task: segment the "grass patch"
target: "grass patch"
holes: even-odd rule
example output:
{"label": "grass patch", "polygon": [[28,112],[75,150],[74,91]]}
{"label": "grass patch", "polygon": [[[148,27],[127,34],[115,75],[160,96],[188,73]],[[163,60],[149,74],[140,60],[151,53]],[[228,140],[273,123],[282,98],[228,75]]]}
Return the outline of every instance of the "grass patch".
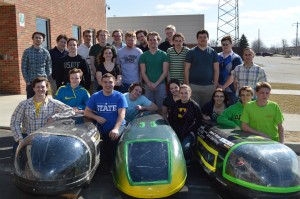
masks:
{"label": "grass patch", "polygon": [[270,96],[270,100],[275,102],[278,103],[280,107],[282,112],[284,113],[291,114],[300,114],[300,96],[294,95],[287,95],[273,94],[271,95]]}
{"label": "grass patch", "polygon": [[296,84],[284,83],[270,83],[270,84],[272,87],[272,89],[276,89],[291,90],[300,90],[300,84]]}
{"label": "grass patch", "polygon": [[284,138],[285,136],[285,142],[300,142],[300,138],[299,134],[300,136],[300,131],[285,131],[284,135],[285,134]]}

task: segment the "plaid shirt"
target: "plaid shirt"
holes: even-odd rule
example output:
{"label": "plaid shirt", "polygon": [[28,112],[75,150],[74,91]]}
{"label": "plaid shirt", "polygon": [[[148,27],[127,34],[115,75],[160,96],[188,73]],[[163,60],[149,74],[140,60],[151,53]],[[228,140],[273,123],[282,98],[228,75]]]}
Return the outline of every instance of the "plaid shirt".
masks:
{"label": "plaid shirt", "polygon": [[255,92],[256,84],[263,81],[267,82],[267,79],[266,74],[263,68],[255,64],[248,68],[245,67],[244,64],[243,64],[236,66],[236,67],[232,72],[232,74],[234,78],[234,82],[237,82],[236,96],[238,96],[239,90],[244,86],[250,86],[254,91],[254,98],[255,96]]}
{"label": "plaid shirt", "polygon": [[53,118],[55,120],[62,118],[66,118],[75,115],[74,110],[70,107],[59,101],[51,98],[46,97],[45,102],[41,105],[38,116],[36,113],[36,108],[34,104],[34,98],[32,98],[25,100],[20,103],[15,110],[11,118],[10,126],[13,133],[14,139],[16,141],[22,137],[21,133],[29,134],[44,126],[49,118]]}
{"label": "plaid shirt", "polygon": [[32,47],[26,49],[23,54],[22,59],[21,67],[23,76],[26,82],[31,82],[36,78],[40,76],[47,77],[49,78],[52,72],[52,66],[50,54],[46,49],[42,47],[38,49],[33,46],[30,46]]}

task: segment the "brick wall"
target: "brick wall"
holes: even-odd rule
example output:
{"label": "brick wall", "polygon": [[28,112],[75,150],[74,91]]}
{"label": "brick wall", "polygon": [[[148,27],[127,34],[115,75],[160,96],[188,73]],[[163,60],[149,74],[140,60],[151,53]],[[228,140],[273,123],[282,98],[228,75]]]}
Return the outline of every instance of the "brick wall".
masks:
{"label": "brick wall", "polygon": [[[24,50],[32,45],[32,33],[36,31],[36,17],[42,18],[50,20],[50,33],[51,49],[56,45],[56,37],[60,34],[67,34],[70,38],[72,35],[72,25],[76,25],[81,26],[82,33],[85,29],[92,28],[96,30],[106,27],[105,12],[105,0],[86,0],[82,1],[72,0],[67,1],[55,0],[48,1],[46,0],[18,0],[15,5],[7,6],[0,6],[0,54],[8,54],[8,60],[0,60],[0,94],[26,94],[25,85],[21,71],[21,59]],[[21,27],[19,24],[19,13],[23,13],[25,16],[25,26]]]}

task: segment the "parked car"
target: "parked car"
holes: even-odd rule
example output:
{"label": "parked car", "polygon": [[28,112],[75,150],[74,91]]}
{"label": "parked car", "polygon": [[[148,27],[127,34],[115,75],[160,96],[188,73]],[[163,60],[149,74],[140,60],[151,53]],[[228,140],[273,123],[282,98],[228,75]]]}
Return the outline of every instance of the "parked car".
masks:
{"label": "parked car", "polygon": [[262,55],[263,57],[268,56],[273,56],[273,53],[265,52],[263,52]]}
{"label": "parked car", "polygon": [[263,53],[262,52],[258,52],[254,55],[258,56],[262,56]]}

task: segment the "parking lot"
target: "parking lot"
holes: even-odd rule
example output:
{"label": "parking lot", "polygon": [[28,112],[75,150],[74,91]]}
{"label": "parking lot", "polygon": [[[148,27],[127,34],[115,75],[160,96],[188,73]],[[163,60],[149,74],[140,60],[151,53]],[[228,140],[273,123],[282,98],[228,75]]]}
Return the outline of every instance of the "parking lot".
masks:
{"label": "parking lot", "polygon": [[[112,177],[110,173],[101,169],[101,163],[91,183],[88,187],[83,188],[80,192],[76,192],[72,193],[62,196],[37,196],[23,192],[14,185],[13,180],[13,168],[11,156],[11,148],[13,141],[10,130],[0,130],[0,169],[1,167],[0,176],[0,187],[1,199],[10,199],[14,198],[19,199],[55,199],[68,198],[73,199],[77,198],[82,199],[115,199],[128,198],[115,188],[114,183],[113,185]],[[188,167],[188,177],[186,182],[186,186],[179,193],[167,198],[170,199],[201,199],[199,198],[208,199],[218,199],[222,198],[217,194],[217,188],[213,185],[211,181],[196,162],[190,167]]]}

